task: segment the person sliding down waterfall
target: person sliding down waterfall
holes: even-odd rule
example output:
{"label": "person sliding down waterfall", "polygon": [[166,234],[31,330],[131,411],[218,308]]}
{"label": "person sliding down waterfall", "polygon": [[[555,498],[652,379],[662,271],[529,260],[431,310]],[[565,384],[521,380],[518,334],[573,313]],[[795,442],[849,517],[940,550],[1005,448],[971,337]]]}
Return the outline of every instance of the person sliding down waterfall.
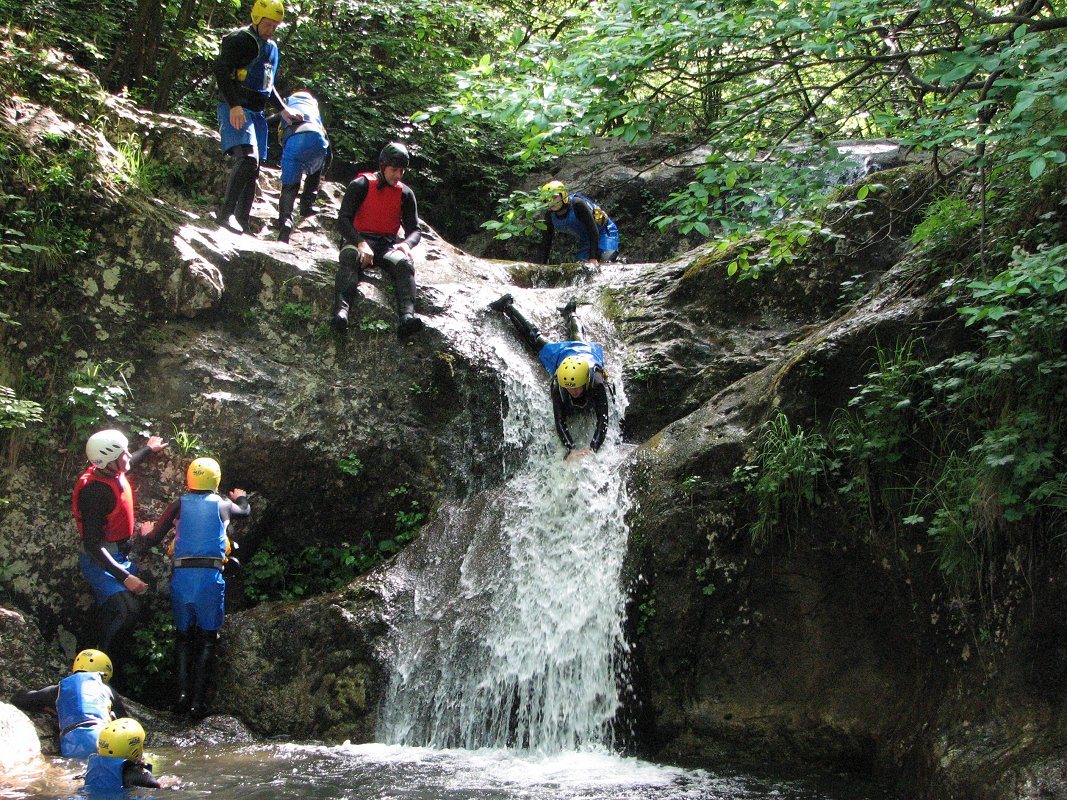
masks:
{"label": "person sliding down waterfall", "polygon": [[[523,341],[537,356],[552,379],[550,385],[555,426],[560,439],[567,451],[566,459],[583,456],[599,450],[603,443],[608,429],[609,406],[603,348],[601,344],[585,342],[583,329],[576,312],[576,303],[572,301],[559,310],[566,324],[570,340],[550,343],[535,325],[523,316],[515,306],[511,294],[506,294],[489,305],[492,310],[505,313]],[[595,415],[595,432],[588,448],[576,448],[567,424],[567,418],[575,413],[592,410]]]}
{"label": "person sliding down waterfall", "polygon": [[[377,266],[391,276],[394,286],[399,320],[397,334],[402,339],[421,330],[425,323],[415,315],[416,288],[412,250],[421,240],[415,194],[401,179],[409,166],[410,156],[405,144],[392,141],[380,151],[378,172],[360,174],[347,187],[339,212],[337,224],[341,238],[338,270],[335,281],[336,300],[332,326],[341,334],[348,328],[350,305],[357,295],[356,290],[364,267]],[[399,235],[403,228],[404,238]]]}

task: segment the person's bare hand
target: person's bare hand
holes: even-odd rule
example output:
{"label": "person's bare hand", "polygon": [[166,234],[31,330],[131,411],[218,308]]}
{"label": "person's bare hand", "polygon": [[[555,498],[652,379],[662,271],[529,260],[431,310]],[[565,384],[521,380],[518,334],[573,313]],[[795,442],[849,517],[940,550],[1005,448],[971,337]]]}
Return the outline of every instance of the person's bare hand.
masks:
{"label": "person's bare hand", "polygon": [[148,585],[135,575],[130,574],[123,582],[123,586],[136,596],[144,593],[148,590]]}

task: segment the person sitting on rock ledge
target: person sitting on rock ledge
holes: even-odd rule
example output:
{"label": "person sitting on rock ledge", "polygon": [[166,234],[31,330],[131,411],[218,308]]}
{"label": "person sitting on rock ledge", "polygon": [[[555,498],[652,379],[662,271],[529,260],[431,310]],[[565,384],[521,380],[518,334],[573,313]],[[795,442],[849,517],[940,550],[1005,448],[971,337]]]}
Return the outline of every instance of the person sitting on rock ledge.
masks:
{"label": "person sitting on rock ledge", "polygon": [[[515,306],[512,295],[506,294],[489,305],[490,309],[503,313],[507,316],[525,344],[535,353],[551,378],[551,394],[556,431],[567,452],[567,458],[584,456],[599,450],[604,442],[608,428],[609,406],[603,348],[601,344],[585,342],[583,328],[576,312],[576,303],[572,301],[560,309],[571,340],[550,343],[535,325],[523,316]],[[576,448],[567,424],[567,417],[583,411],[592,411],[595,415],[595,431],[588,448]]]}
{"label": "person sitting on rock ledge", "polygon": [[421,240],[415,194],[401,179],[410,164],[409,152],[404,144],[392,141],[380,151],[378,172],[360,174],[348,185],[342,201],[337,224],[341,240],[338,271],[335,282],[336,298],[332,325],[340,333],[348,328],[350,307],[355,298],[363,267],[377,266],[390,275],[394,285],[399,321],[397,333],[401,340],[421,330],[425,323],[415,315],[416,286],[412,250]]}

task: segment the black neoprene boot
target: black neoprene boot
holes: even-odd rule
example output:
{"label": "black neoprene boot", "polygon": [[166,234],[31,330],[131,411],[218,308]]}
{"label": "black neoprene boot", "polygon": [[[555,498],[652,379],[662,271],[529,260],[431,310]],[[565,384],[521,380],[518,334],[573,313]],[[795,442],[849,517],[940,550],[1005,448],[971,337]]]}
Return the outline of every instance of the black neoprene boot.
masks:
{"label": "black neoprene boot", "polygon": [[305,180],[303,190],[300,196],[299,212],[302,217],[307,217],[316,214],[317,210],[314,206],[320,185],[321,179],[321,171],[314,173],[308,175]]}
{"label": "black neoprene boot", "polygon": [[349,324],[350,305],[357,293],[356,291],[360,278],[359,257],[358,250],[351,246],[347,246],[342,249],[339,259],[339,266],[335,281],[335,305],[331,323],[332,327],[339,332],[345,332]]}
{"label": "black neoprene boot", "polygon": [[230,172],[227,181],[223,202],[218,215],[219,224],[237,233],[243,233],[244,229],[239,221],[240,215],[239,211],[246,188],[253,180],[259,169],[254,156],[244,156],[234,157]]}
{"label": "black neoprene boot", "polygon": [[198,719],[205,717],[208,712],[206,700],[206,696],[215,657],[215,651],[217,639],[217,633],[213,631],[201,631],[199,638],[200,648],[197,657],[193,681],[192,700],[190,710],[191,716]]}
{"label": "black neoprene boot", "polygon": [[297,184],[283,185],[281,189],[279,201],[278,230],[278,241],[288,243],[293,226],[293,210],[300,187],[298,182]]}
{"label": "black neoprene boot", "polygon": [[512,294],[505,294],[496,300],[488,304],[488,306],[491,310],[499,312],[504,312],[507,307],[513,304],[514,300]]}
{"label": "black neoprene boot", "polygon": [[176,688],[177,694],[173,710],[176,714],[186,714],[189,710],[191,701],[190,692],[190,675],[192,663],[192,654],[193,644],[191,631],[177,632],[175,647]]}

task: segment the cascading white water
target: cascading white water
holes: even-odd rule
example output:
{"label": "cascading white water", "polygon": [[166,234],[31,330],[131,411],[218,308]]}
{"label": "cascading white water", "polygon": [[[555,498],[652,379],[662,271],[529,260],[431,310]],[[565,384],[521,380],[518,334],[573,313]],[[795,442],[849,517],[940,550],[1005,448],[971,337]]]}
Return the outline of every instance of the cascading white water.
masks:
{"label": "cascading white water", "polygon": [[[512,747],[546,754],[612,743],[611,725],[619,705],[618,676],[626,648],[622,627],[625,597],[619,580],[627,533],[624,519],[628,501],[622,467],[625,455],[620,446],[619,421],[626,399],[616,378],[608,439],[598,454],[566,463],[556,440],[544,370],[507,330],[494,326],[486,340],[508,368],[501,370],[505,386],[504,437],[512,456],[509,478],[498,492],[446,510],[422,534],[420,563],[413,557],[398,565],[414,588],[414,598],[406,617],[398,625],[396,664],[379,722],[379,740],[397,744],[474,749]],[[604,341],[610,375],[620,375],[622,356],[617,345]],[[582,420],[571,424],[576,441],[588,440],[592,429]]]}

